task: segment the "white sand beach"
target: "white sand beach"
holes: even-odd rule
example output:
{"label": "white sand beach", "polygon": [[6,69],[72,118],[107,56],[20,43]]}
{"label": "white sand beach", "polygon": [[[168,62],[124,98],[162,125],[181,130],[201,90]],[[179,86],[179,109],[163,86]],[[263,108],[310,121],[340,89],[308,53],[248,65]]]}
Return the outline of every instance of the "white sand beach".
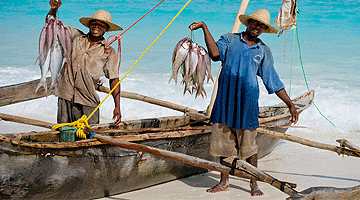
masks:
{"label": "white sand beach", "polygon": [[[360,185],[360,175],[357,171],[360,166],[360,158],[338,155],[334,152],[317,149],[286,141],[282,141],[274,150],[271,154],[259,160],[259,169],[260,169],[280,180],[298,184],[296,190],[300,192],[311,187],[320,186],[344,188]],[[101,200],[128,200],[132,199],[143,200],[157,199],[168,200],[178,199],[189,200],[206,200],[225,199],[229,200],[236,199],[270,199],[274,200],[281,199],[285,199],[289,196],[272,186],[266,183],[259,182],[259,187],[265,194],[260,197],[250,197],[249,180],[236,177],[231,177],[230,181],[231,191],[210,194],[204,191],[208,188],[211,187],[217,183],[219,179],[219,173],[215,171],[206,173],[174,181],[139,190],[103,198]],[[301,135],[309,139],[315,140],[316,136],[312,135]],[[334,145],[337,138],[334,138]]]}

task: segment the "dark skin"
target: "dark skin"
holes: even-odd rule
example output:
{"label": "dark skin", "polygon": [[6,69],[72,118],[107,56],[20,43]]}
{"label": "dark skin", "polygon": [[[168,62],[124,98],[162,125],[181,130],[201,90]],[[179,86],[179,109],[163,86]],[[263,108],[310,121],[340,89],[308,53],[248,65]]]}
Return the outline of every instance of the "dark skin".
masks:
{"label": "dark skin", "polygon": [[[102,40],[104,35],[109,28],[109,26],[105,23],[99,20],[91,20],[89,24],[89,30],[88,37],[90,44],[89,48],[90,48]],[[114,101],[115,107],[113,113],[113,115],[114,125],[118,125],[121,121],[122,115],[121,116],[120,103],[120,92],[121,90],[120,83],[115,89],[112,94]],[[50,0],[49,4],[51,8],[48,14],[49,15],[56,17],[56,15],[58,8],[62,5],[61,0]],[[119,81],[119,78],[109,79],[110,88],[113,89]]]}
{"label": "dark skin", "polygon": [[[213,61],[218,61],[220,57],[220,53],[217,45],[207,26],[204,22],[194,22],[188,27],[192,30],[196,30],[200,28],[203,30],[205,42],[208,50],[209,55]],[[268,28],[267,25],[255,20],[249,20],[247,30],[242,34],[243,38],[247,43],[249,47],[256,45],[260,41],[258,37]],[[289,107],[289,110],[292,117],[290,122],[296,124],[299,116],[291,100],[285,90],[286,89],[282,89],[274,93]],[[229,174],[221,173],[221,178],[219,183],[206,191],[210,193],[213,193],[230,190],[229,181]],[[263,192],[259,189],[256,180],[250,180],[251,196],[262,196]],[[246,159],[247,162],[256,167],[257,167],[258,154],[256,154]],[[224,161],[225,157],[220,157],[220,163],[225,165]]]}

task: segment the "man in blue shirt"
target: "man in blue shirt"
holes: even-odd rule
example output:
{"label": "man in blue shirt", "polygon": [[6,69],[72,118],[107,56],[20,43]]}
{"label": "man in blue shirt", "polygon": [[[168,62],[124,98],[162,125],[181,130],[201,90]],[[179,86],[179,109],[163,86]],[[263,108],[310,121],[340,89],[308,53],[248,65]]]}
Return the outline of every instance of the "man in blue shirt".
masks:
{"label": "man in blue shirt", "polygon": [[[257,76],[260,76],[269,94],[275,93],[280,99],[284,101],[289,108],[292,116],[291,122],[296,123],[298,120],[298,114],[291,100],[285,91],[284,86],[276,72],[273,65],[274,61],[270,50],[258,37],[262,33],[278,33],[277,29],[270,25],[270,13],[264,9],[256,10],[252,15],[240,15],[239,19],[247,28],[245,32],[239,33],[230,33],[223,35],[216,43],[204,22],[195,22],[188,27],[192,30],[202,28],[204,35],[206,45],[210,56],[213,61],[221,61],[223,66],[221,73],[218,80],[218,90],[213,110],[211,116],[211,121],[213,124],[213,129],[211,137],[211,142],[210,153],[215,156],[219,156],[222,164],[224,158],[232,156],[237,156],[242,159],[257,167],[257,145],[255,139],[257,133],[255,129],[259,127],[258,119],[259,109],[258,105],[259,93],[259,88]],[[229,174],[222,174],[220,182],[213,187],[206,191],[212,193],[229,190]],[[255,180],[250,180],[251,196],[259,196],[263,195]]]}

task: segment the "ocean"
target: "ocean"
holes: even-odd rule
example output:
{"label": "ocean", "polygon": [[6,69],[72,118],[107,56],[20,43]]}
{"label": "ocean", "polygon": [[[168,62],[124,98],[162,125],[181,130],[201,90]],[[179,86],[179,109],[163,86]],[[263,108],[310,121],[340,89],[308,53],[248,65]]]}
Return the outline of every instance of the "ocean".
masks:
{"label": "ocean", "polygon": [[[344,138],[360,145],[360,75],[359,71],[360,61],[360,25],[360,2],[356,0],[331,0],[327,1],[299,0],[298,5],[299,13],[297,19],[297,36],[295,29],[289,30],[286,38],[286,31],[279,37],[274,34],[263,34],[259,37],[271,48],[275,62],[275,67],[292,98],[307,92],[307,83],[310,90],[315,90],[315,103],[322,114],[313,106],[301,113],[298,125],[307,127],[306,129],[292,128],[286,133],[308,137],[321,142],[335,144],[335,139]],[[121,83],[122,90],[137,93],[200,110],[205,110],[211,98],[213,83],[205,83],[207,98],[202,98],[187,94],[183,95],[183,85],[175,85],[174,81],[168,82],[172,72],[171,59],[173,48],[179,40],[189,35],[188,26],[194,21],[205,21],[216,41],[224,33],[230,32],[241,1],[217,0],[193,0],[184,10]],[[45,17],[50,8],[48,2],[43,0],[21,0],[17,1],[3,0],[0,4],[1,21],[0,32],[0,86],[11,85],[40,78],[40,68],[36,62],[39,36],[45,21]],[[122,39],[122,59],[119,76],[122,77],[177,13],[187,1],[181,0],[166,0],[160,6],[125,33]],[[89,31],[77,20],[82,17],[90,16],[99,9],[108,10],[112,15],[112,21],[126,29],[160,1],[148,0],[118,1],[104,1],[64,0],[58,12],[58,16],[63,23],[86,32]],[[53,96],[2,107],[0,112],[56,123],[57,98]],[[158,117],[184,114],[173,110],[129,99],[121,99],[121,109],[124,120]],[[271,14],[271,25],[283,2],[279,0],[251,0],[245,14],[250,14],[259,8],[267,8]],[[0,133],[45,130],[40,128],[0,121]],[[111,122],[113,106],[113,101],[111,96],[100,109],[102,123]],[[281,102],[275,95],[269,95],[262,85],[259,106],[268,106]],[[198,30],[193,32],[193,38],[198,44],[205,46],[202,31]],[[221,63],[212,62],[212,75],[216,77]],[[117,35],[122,32],[109,32],[106,36]],[[99,94],[102,100],[106,94]],[[246,30],[242,24],[240,31]],[[117,44],[111,46],[117,49]]]}

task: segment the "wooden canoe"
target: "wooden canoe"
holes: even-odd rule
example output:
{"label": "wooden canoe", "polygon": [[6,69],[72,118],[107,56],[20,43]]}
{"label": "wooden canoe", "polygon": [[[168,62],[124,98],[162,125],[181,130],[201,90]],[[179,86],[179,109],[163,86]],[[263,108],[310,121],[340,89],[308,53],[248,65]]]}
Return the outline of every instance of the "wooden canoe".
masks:
{"label": "wooden canoe", "polygon": [[[208,170],[149,154],[121,148],[104,144],[94,139],[71,142],[59,142],[60,132],[56,131],[47,132],[7,134],[0,135],[0,199],[11,198],[34,199],[86,199],[102,197],[143,188],[176,179],[205,172]],[[144,145],[182,153],[209,160],[219,161],[208,154],[211,128],[211,123],[193,121],[189,116],[183,116],[163,117],[159,118],[125,121],[116,127],[106,124],[92,126],[92,131],[118,139],[136,142]],[[260,109],[259,120],[262,124],[269,124],[263,128],[285,133],[288,128],[280,126],[290,126],[288,110],[284,103]],[[259,157],[263,157],[271,152],[280,140],[258,134],[257,139],[259,147]],[[314,92],[311,91],[292,100],[300,113],[311,105],[314,97]]]}

